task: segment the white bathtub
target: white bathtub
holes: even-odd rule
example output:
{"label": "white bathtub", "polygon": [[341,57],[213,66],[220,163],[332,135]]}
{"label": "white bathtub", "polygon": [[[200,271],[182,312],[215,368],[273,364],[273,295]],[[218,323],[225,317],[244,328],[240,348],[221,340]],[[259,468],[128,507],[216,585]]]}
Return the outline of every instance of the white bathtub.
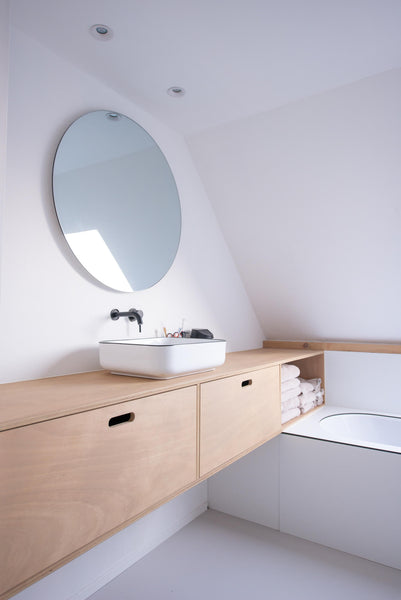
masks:
{"label": "white bathtub", "polygon": [[294,424],[284,428],[284,433],[364,447],[397,453],[401,454],[401,417],[397,415],[370,413],[359,410],[335,406],[326,405],[304,417]]}

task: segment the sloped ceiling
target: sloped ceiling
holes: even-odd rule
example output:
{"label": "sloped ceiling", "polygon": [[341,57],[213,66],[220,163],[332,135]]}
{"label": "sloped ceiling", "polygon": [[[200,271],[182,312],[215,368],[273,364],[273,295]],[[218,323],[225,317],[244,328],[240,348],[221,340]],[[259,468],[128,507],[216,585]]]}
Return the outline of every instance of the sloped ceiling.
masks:
{"label": "sloped ceiling", "polygon": [[[275,108],[383,71],[401,66],[401,1],[395,0],[227,0],[11,0],[11,23],[84,70],[94,75],[178,131],[188,134]],[[99,23],[112,27],[114,35],[110,41],[98,41],[89,35],[90,26]],[[165,93],[170,86],[185,87],[186,96],[173,99]]]}

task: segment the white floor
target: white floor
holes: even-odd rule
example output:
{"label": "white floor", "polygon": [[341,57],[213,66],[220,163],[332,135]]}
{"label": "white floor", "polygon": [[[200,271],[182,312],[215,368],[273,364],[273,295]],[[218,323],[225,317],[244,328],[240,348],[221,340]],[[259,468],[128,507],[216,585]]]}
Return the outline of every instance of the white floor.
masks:
{"label": "white floor", "polygon": [[90,600],[187,600],[224,599],[235,600],[313,600],[323,598],[327,600],[401,600],[401,571],[334,550],[243,520],[209,510],[181,530],[103,588],[91,596]]}

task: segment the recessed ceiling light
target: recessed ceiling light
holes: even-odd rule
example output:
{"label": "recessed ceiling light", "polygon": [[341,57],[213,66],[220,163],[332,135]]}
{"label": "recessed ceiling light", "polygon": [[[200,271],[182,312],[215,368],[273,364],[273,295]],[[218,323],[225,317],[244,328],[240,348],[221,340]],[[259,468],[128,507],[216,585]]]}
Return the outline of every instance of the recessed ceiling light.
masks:
{"label": "recessed ceiling light", "polygon": [[170,87],[167,91],[167,95],[168,94],[173,97],[183,97],[181,96],[185,95],[185,89],[179,86],[172,86],[174,87]]}
{"label": "recessed ceiling light", "polygon": [[113,37],[113,32],[111,28],[109,26],[101,24],[96,24],[91,26],[89,30],[91,34],[95,39],[104,41],[109,40]]}

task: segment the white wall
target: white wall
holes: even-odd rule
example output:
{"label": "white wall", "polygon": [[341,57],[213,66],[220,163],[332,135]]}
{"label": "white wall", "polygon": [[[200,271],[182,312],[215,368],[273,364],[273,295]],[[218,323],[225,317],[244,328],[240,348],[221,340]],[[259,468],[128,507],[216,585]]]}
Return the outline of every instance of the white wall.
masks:
{"label": "white wall", "polygon": [[255,522],[274,529],[279,529],[279,435],[221,471],[207,480],[208,486],[208,504],[210,508],[224,512],[234,516]]}
{"label": "white wall", "polygon": [[[9,62],[9,0],[0,0],[0,241],[2,236],[2,213],[3,203],[5,199],[6,171],[6,149],[7,127],[8,88]],[[1,301],[1,261],[2,257],[0,244],[0,303]]]}
{"label": "white wall", "polygon": [[[227,338],[229,351],[261,346],[263,335],[184,142],[180,137],[110,89],[76,69],[15,29],[12,36],[11,57],[8,159],[8,191],[4,209],[3,246],[3,294],[0,320],[1,332],[0,350],[2,354],[0,382],[99,369],[97,340],[139,336],[137,325],[111,321],[108,314],[113,307],[123,310],[133,307],[144,310],[143,336],[153,336],[156,329],[160,330],[161,322],[174,331],[186,316],[186,327],[207,327],[218,337]],[[169,161],[176,179],[182,204],[183,224],[182,238],[175,263],[165,278],[151,289],[131,294],[114,292],[95,283],[76,262],[61,235],[52,204],[51,171],[55,149],[65,129],[78,115],[99,108],[112,108],[136,120],[156,139]]]}
{"label": "white wall", "polygon": [[401,152],[401,121],[399,114],[401,95],[401,70],[393,70],[284,107],[207,131],[188,139],[191,151],[266,336],[273,339],[315,339],[381,341],[399,341],[401,333],[401,313],[399,306],[401,287],[399,268],[401,261],[401,170],[398,165]]}
{"label": "white wall", "polygon": [[[208,327],[219,337],[227,338],[229,351],[258,347],[264,338],[183,139],[109,88],[68,64],[16,29],[11,34],[8,131],[7,195],[3,207],[4,220],[2,242],[2,292],[0,316],[0,381],[4,382],[98,369],[97,342],[101,339],[139,336],[137,327],[120,321],[112,322],[108,315],[112,308],[126,309],[135,307],[144,310],[143,336],[153,336],[163,321],[168,329],[176,329],[186,316],[186,327]],[[131,294],[114,292],[94,282],[75,261],[61,235],[53,208],[51,190],[51,169],[55,150],[63,132],[74,119],[86,111],[109,108],[126,114],[148,130],[163,150],[174,172],[182,203],[183,227],[181,243],[174,266],[161,282],[149,290]],[[18,595],[23,600],[51,598],[84,598],[206,508],[206,483],[203,483],[147,517]]]}
{"label": "white wall", "polygon": [[325,371],[326,393],[325,400],[328,405],[341,406],[382,413],[401,414],[400,376],[401,370],[401,354],[383,354],[348,352],[335,352],[331,351],[325,353]]}

